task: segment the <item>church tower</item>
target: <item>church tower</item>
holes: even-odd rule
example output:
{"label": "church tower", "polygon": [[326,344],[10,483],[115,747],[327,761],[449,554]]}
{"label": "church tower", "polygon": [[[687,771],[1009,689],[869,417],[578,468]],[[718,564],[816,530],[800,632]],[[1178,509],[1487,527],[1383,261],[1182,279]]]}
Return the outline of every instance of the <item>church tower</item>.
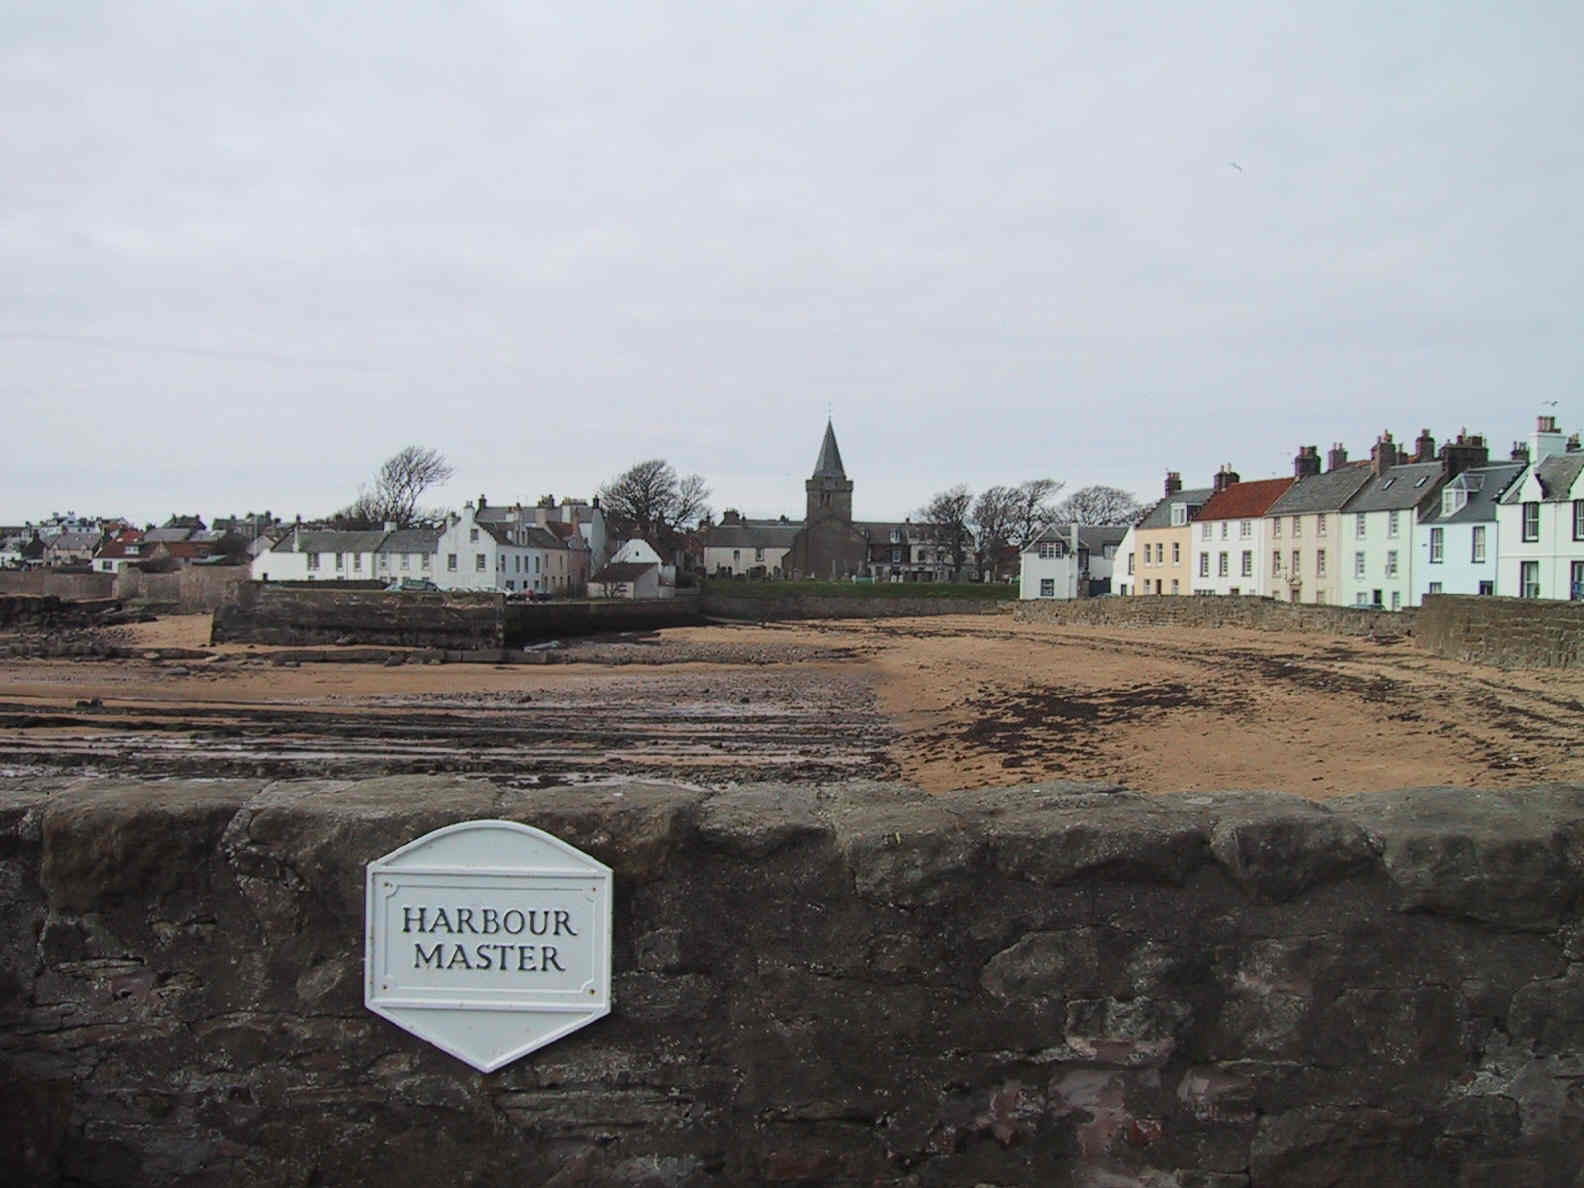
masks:
{"label": "church tower", "polygon": [[853,495],[854,483],[846,476],[831,422],[828,420],[819,454],[812,476],[805,483],[807,502],[805,524],[812,524],[818,519],[833,518],[847,525],[852,522]]}

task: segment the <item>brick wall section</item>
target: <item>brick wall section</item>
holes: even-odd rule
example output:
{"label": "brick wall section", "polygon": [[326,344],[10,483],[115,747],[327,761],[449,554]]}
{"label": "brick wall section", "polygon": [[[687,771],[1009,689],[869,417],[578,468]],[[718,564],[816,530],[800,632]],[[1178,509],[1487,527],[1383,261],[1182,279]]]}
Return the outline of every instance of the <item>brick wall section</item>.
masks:
{"label": "brick wall section", "polygon": [[[974,1185],[1573,1185],[1584,1145],[1584,849],[1584,786],[1506,791],[1416,789],[1315,804],[1267,792],[1167,798],[1056,784],[932,797],[891,785],[748,785],[717,791],[662,784],[515,789],[434,775],[359,781],[0,781],[0,1150],[9,1183],[91,1185],[524,1183],[570,1185],[858,1184],[950,1188]],[[444,824],[498,817],[544,828],[614,868],[613,1014],[493,1074],[481,1075],[363,1008],[364,864]]]}
{"label": "brick wall section", "polygon": [[1291,603],[1260,597],[1236,596],[1122,596],[1072,601],[1027,600],[1016,603],[1015,618],[1021,622],[1106,626],[1237,628],[1276,631],[1298,631],[1337,635],[1400,636],[1415,634],[1416,611],[1411,608],[1397,612]]}
{"label": "brick wall section", "polygon": [[234,595],[214,611],[210,642],[251,642],[296,645],[348,643],[469,650],[502,648],[505,640],[505,596],[486,593],[387,593],[383,591],[313,589],[305,586],[285,587],[249,581],[233,586]]}
{"label": "brick wall section", "polygon": [[1507,668],[1577,667],[1584,665],[1584,603],[1526,600],[1510,598],[1434,595],[1427,598],[1417,614],[1416,639],[1420,646],[1438,655],[1452,659]]}
{"label": "brick wall section", "polygon": [[795,595],[770,599],[732,596],[711,590],[703,593],[701,606],[704,616],[757,621],[819,619],[889,618],[945,615],[1006,613],[1011,603],[1005,600],[981,600],[956,598],[858,597],[853,598]]}

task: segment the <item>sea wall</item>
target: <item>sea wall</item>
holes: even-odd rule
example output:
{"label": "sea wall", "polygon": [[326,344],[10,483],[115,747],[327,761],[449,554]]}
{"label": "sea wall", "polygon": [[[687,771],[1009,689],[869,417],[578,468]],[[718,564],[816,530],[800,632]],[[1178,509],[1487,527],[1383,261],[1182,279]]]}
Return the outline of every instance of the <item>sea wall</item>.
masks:
{"label": "sea wall", "polygon": [[1106,626],[1221,627],[1277,631],[1301,631],[1340,635],[1401,636],[1414,634],[1416,611],[1412,608],[1394,612],[1367,608],[1340,607],[1284,602],[1264,597],[1242,596],[1193,597],[1195,596],[1112,596],[1082,600],[1026,600],[1016,603],[1015,619],[1024,622]]}
{"label": "sea wall", "polygon": [[647,631],[670,627],[697,625],[701,622],[698,591],[682,590],[670,598],[637,600],[557,600],[542,602],[508,601],[505,612],[506,643],[509,647],[542,639],[589,635],[604,632]]}
{"label": "sea wall", "polygon": [[1415,636],[1419,645],[1440,656],[1462,661],[1512,668],[1577,667],[1584,664],[1584,603],[1489,597],[1429,595],[1418,613]]}
{"label": "sea wall", "polygon": [[41,568],[26,570],[0,569],[0,594],[49,596],[72,601],[97,600],[116,597],[114,574],[72,570],[62,571]]}
{"label": "sea wall", "polygon": [[[13,1182],[72,1185],[435,1183],[694,1186],[742,1184],[1192,1186],[1575,1185],[1584,1143],[1584,787],[1367,793],[1322,805],[1270,793],[1145,798],[1111,788],[1050,785],[931,797],[892,785],[752,785],[718,792],[645,782],[513,790],[445,776],[371,781],[0,781],[0,1155]],[[544,828],[614,868],[613,1014],[496,1072],[484,1076],[363,1008],[364,864],[443,824],[498,817]]]}
{"label": "sea wall", "polygon": [[232,595],[214,610],[210,642],[251,642],[296,645],[333,644],[363,644],[469,650],[503,648],[505,639],[505,596],[491,593],[419,592],[388,593],[382,590],[315,589],[312,585],[281,586],[248,581],[234,585]]}
{"label": "sea wall", "polygon": [[771,598],[736,596],[713,587],[702,593],[701,612],[710,617],[764,622],[785,620],[879,618],[1004,613],[1012,604],[1009,600],[973,599],[942,597],[851,597],[804,595],[787,595]]}

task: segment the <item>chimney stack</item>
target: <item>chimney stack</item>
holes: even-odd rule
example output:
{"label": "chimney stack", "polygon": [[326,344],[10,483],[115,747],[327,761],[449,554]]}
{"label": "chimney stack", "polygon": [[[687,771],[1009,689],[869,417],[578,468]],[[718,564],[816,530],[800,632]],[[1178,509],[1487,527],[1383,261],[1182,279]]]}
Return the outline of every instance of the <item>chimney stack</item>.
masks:
{"label": "chimney stack", "polygon": [[1580,434],[1576,432],[1567,438],[1565,452],[1570,453],[1576,453],[1581,451],[1581,445]]}
{"label": "chimney stack", "polygon": [[1231,470],[1230,463],[1224,463],[1213,477],[1212,486],[1213,492],[1219,494],[1238,482],[1241,476]]}
{"label": "chimney stack", "polygon": [[1389,430],[1383,432],[1371,451],[1371,471],[1377,478],[1398,463],[1397,449]]}
{"label": "chimney stack", "polygon": [[1565,452],[1565,436],[1556,428],[1556,418],[1551,415],[1540,415],[1537,419],[1537,428],[1530,440],[1530,459],[1537,464],[1547,457]]}
{"label": "chimney stack", "polygon": [[1434,439],[1426,427],[1415,441],[1415,450],[1414,461],[1421,463],[1434,461],[1436,457],[1436,447]]}
{"label": "chimney stack", "polygon": [[1514,442],[1510,452],[1510,460],[1516,462],[1521,462],[1527,464],[1530,460],[1530,449],[1528,443],[1518,442]]}
{"label": "chimney stack", "polygon": [[1333,471],[1343,468],[1348,463],[1347,452],[1342,443],[1336,441],[1328,451],[1326,471]]}
{"label": "chimney stack", "polygon": [[1488,451],[1485,439],[1480,435],[1470,435],[1461,430],[1454,442],[1450,440],[1443,445],[1441,452],[1443,472],[1448,479],[1452,478],[1466,470],[1484,466],[1489,462]]}
{"label": "chimney stack", "polygon": [[1321,465],[1316,445],[1299,446],[1298,454],[1294,458],[1294,477],[1300,479],[1317,475],[1321,472]]}
{"label": "chimney stack", "polygon": [[1164,485],[1164,493],[1168,497],[1182,491],[1182,484],[1181,477],[1179,472],[1167,472]]}

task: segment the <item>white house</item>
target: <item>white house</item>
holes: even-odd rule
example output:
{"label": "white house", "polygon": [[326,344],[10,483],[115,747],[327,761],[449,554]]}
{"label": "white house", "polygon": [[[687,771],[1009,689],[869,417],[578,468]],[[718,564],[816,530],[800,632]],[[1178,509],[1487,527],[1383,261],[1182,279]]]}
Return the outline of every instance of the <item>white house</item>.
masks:
{"label": "white house", "polygon": [[[253,558],[249,573],[255,581],[370,581],[379,577],[376,564],[379,548],[388,535],[387,530],[357,531],[305,528],[297,525],[271,548]],[[145,552],[154,533],[150,533],[144,538]]]}
{"label": "white house", "polygon": [[1195,595],[1271,595],[1275,554],[1271,543],[1274,525],[1265,513],[1293,485],[1295,478],[1276,478],[1244,482],[1226,466],[1215,476],[1214,493],[1200,510],[1191,530],[1191,589]]}
{"label": "white house", "polygon": [[1497,589],[1498,594],[1528,598],[1584,599],[1584,453],[1576,436],[1566,440],[1556,428],[1554,417],[1542,416],[1530,443],[1531,463],[1501,498],[1497,510],[1499,546]]}
{"label": "white house", "polygon": [[593,575],[589,582],[590,597],[599,598],[651,599],[662,597],[660,582],[660,565],[648,562],[614,562]]}
{"label": "white house", "polygon": [[1136,570],[1135,551],[1136,536],[1134,525],[1129,525],[1116,549],[1111,587],[1112,594],[1127,595],[1133,593]]}
{"label": "white house", "polygon": [[1070,599],[1090,596],[1091,583],[1105,582],[1109,591],[1117,561],[1119,547],[1132,530],[1125,526],[1084,526],[1071,524],[1054,526],[1022,551],[1020,558],[1019,599]]}
{"label": "white house", "polygon": [[376,550],[376,576],[383,581],[406,579],[435,581],[435,568],[441,531],[435,528],[411,528],[394,530],[386,534]]}
{"label": "white house", "polygon": [[[507,538],[527,547],[543,548],[538,571],[526,573],[527,583],[514,574],[511,588],[554,593],[580,593],[591,565],[603,565],[610,553],[605,518],[597,498],[591,504],[565,498],[558,504],[549,496],[534,505],[490,505],[482,494],[474,511],[475,522],[508,529]],[[575,534],[581,538],[582,547],[567,545],[568,537]],[[536,527],[544,531],[544,536],[521,530]],[[567,551],[561,552],[552,540]]]}
{"label": "white house", "polygon": [[[637,597],[675,597],[676,573],[675,566],[663,563],[658,553],[645,541],[640,538],[625,541],[613,555],[609,568],[619,565],[632,565],[653,566],[655,570],[653,592],[633,595]],[[650,589],[648,579],[644,578],[635,584]]]}
{"label": "white house", "polygon": [[1397,610],[1414,603],[1417,524],[1422,514],[1440,501],[1440,488],[1449,476],[1447,468],[1462,469],[1467,461],[1487,461],[1482,439],[1471,456],[1468,450],[1455,451],[1449,442],[1447,463],[1436,460],[1433,440],[1426,431],[1419,437],[1413,461],[1400,458],[1390,432],[1382,434],[1372,449],[1369,479],[1342,508],[1335,540],[1341,604]]}
{"label": "white house", "polygon": [[784,560],[796,536],[803,526],[801,522],[791,522],[784,517],[774,520],[744,518],[736,510],[728,509],[723,514],[721,523],[710,528],[705,539],[703,567],[706,574],[721,576],[740,576],[760,578],[781,578],[785,571]]}
{"label": "white house", "polygon": [[1499,547],[1498,500],[1526,468],[1520,461],[1470,468],[1454,476],[1441,490],[1440,498],[1421,514],[1415,537],[1412,605],[1421,604],[1427,594],[1491,595],[1497,592]]}
{"label": "white house", "polygon": [[567,546],[557,536],[525,518],[503,520],[479,519],[471,502],[457,515],[452,516],[438,538],[434,580],[444,589],[549,592],[567,592],[571,580]]}

